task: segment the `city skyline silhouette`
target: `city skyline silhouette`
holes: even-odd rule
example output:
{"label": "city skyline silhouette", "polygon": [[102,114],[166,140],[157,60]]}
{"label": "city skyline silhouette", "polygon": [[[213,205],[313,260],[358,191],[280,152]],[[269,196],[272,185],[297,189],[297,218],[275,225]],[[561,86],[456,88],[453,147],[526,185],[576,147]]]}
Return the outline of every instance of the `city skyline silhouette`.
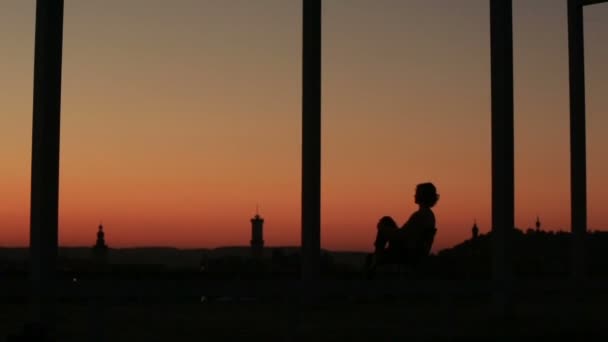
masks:
{"label": "city skyline silhouette", "polygon": [[[300,243],[300,128],[299,5],[281,1],[267,14],[264,6],[241,3],[222,6],[204,2],[188,12],[214,16],[215,20],[206,24],[189,15],[154,46],[153,35],[138,31],[122,34],[118,28],[138,24],[142,30],[155,20],[174,20],[174,16],[192,8],[179,3],[167,17],[153,6],[136,15],[127,3],[122,18],[109,9],[100,12],[96,4],[68,6],[65,13],[60,198],[60,244],[77,245],[87,242],[87,227],[103,218],[117,228],[118,245],[167,245],[181,247],[232,245],[255,204],[259,202],[268,218],[266,235],[281,245]],[[407,4],[325,4],[324,49],[322,188],[322,246],[331,249],[367,249],[377,217],[388,214],[403,222],[414,208],[408,200],[412,184],[432,179],[444,192],[443,207],[438,208],[437,246],[448,247],[465,238],[470,221],[476,217],[483,230],[491,227],[489,61],[488,2],[472,0],[453,17],[447,13],[451,8],[413,1]],[[553,6],[541,2],[514,5],[515,103],[515,224],[525,228],[538,213],[549,227],[567,230],[570,226],[569,212],[567,23],[565,3]],[[33,39],[32,4],[10,4],[14,15],[4,20],[22,43],[1,59],[6,69],[5,88],[1,140],[9,168],[3,174],[6,183],[0,201],[5,211],[0,217],[3,245],[28,245],[29,180],[31,116],[32,45],[23,45]],[[586,11],[589,229],[604,229],[608,223],[601,206],[608,196],[602,177],[605,167],[601,129],[605,124],[603,92],[606,82],[603,44],[605,5]],[[85,38],[77,28],[85,24],[100,29],[105,21],[116,22],[116,31],[91,31]],[[437,136],[431,145],[415,142],[423,131]],[[251,26],[227,29],[234,16]],[[128,68],[144,51],[151,60]],[[438,29],[434,22],[443,20],[454,30]],[[370,23],[369,30],[355,24],[359,20]],[[252,81],[263,85],[250,94]],[[464,88],[453,82],[461,79],[470,83]],[[374,57],[386,59],[384,64],[373,63]],[[100,13],[99,19],[89,18],[91,11]],[[229,37],[234,44],[222,43],[221,37]],[[408,18],[421,17],[415,27]],[[252,58],[238,60],[248,50]],[[395,165],[391,168],[377,168],[375,164]],[[255,41],[261,44],[259,49],[249,49]],[[456,55],[454,64],[446,55]]]}
{"label": "city skyline silhouette", "polygon": [[[567,44],[556,59],[566,60],[566,97],[553,97],[539,113],[534,139],[519,147],[516,114],[522,105],[538,105],[539,93],[527,87],[528,102],[518,95],[519,76],[527,75],[526,87],[537,79],[557,81],[559,63],[542,62],[547,68],[537,73],[516,73],[520,56],[514,42],[519,40],[512,0],[489,0],[475,10],[485,9],[485,29],[444,30],[461,18],[450,12],[466,6],[426,7],[446,14],[429,30],[390,26],[391,15],[424,8],[395,2],[391,10],[378,11],[377,23],[357,21],[340,41],[344,50],[331,50],[332,34],[338,33],[326,16],[333,10],[362,9],[351,2],[340,9],[320,0],[298,1],[298,39],[299,78],[288,75],[284,57],[268,46],[244,37],[231,42],[231,30],[248,21],[236,13],[251,15],[255,7],[184,3],[185,7],[122,6],[119,18],[101,10],[98,19],[128,19],[131,30],[120,30],[104,21],[100,27],[116,33],[105,56],[92,36],[70,40],[70,23],[62,0],[36,0],[33,64],[33,108],[30,152],[28,257],[17,264],[4,262],[16,300],[28,302],[22,333],[9,336],[9,341],[52,340],[65,334],[64,319],[57,315],[68,302],[91,311],[89,335],[98,341],[115,330],[101,327],[117,304],[130,302],[130,311],[151,300],[167,300],[174,306],[200,296],[200,303],[232,301],[242,310],[250,300],[267,310],[274,306],[286,310],[287,340],[306,339],[305,325],[321,306],[334,310],[366,301],[387,308],[398,306],[409,296],[426,293],[426,310],[434,299],[459,310],[473,303],[478,314],[484,312],[495,330],[480,329],[500,339],[518,335],[511,324],[523,325],[532,307],[521,306],[530,298],[542,304],[557,293],[566,312],[580,313],[568,333],[581,337],[597,330],[585,314],[603,298],[606,233],[593,231],[608,218],[594,212],[606,190],[605,177],[588,167],[604,149],[589,148],[589,127],[598,127],[588,96],[606,84],[605,67],[589,68],[589,51],[608,52],[588,42],[589,8],[604,8],[604,0],[564,0],[560,25],[567,37],[535,43],[547,55],[559,42]],[[251,221],[249,256],[227,255],[217,258],[202,249],[198,269],[168,270],[162,265],[117,265],[108,258],[121,250],[108,248],[104,227],[100,224],[87,262],[67,259],[60,238],[74,239],[77,223],[101,208],[122,227],[116,241],[187,241],[192,244],[242,237],[230,221],[241,216],[237,208],[253,196],[267,208],[269,215],[290,222],[299,210],[299,233],[282,231],[282,239],[300,238],[297,248],[266,250],[264,222],[258,211]],[[233,16],[227,31],[216,30],[217,46],[246,48],[233,66],[255,65],[256,73],[215,74],[187,64],[214,56],[190,37],[181,64],[171,59],[185,33],[215,32],[187,26],[175,16],[186,9],[226,10]],[[356,246],[364,241],[370,217],[379,217],[373,253],[366,255],[364,268],[347,270],[333,258],[349,253],[328,252],[325,246]],[[14,242],[23,237],[24,208],[19,209],[19,176],[9,173],[7,214],[3,220],[15,226],[5,230]],[[66,145],[65,119],[78,112],[65,111],[68,92],[76,90],[75,103],[87,105],[80,125],[70,127],[78,144],[71,143],[79,158],[62,156]],[[255,26],[268,43],[290,31],[270,25],[278,10],[295,9],[278,3],[259,14],[264,25]],[[154,29],[139,29],[130,10],[143,9],[175,24],[157,26],[153,40],[140,39]],[[387,213],[404,212],[403,191],[414,178],[416,210],[402,227]],[[561,124],[555,115],[566,102],[568,134],[547,142],[537,133]],[[108,82],[104,87],[73,87],[67,65],[92,74],[83,80]],[[374,73],[335,57],[353,48],[348,57],[374,56]],[[569,223],[568,233],[542,232],[540,216],[554,218],[559,211],[559,224]],[[112,148],[100,153],[83,143],[94,133],[101,133]],[[86,69],[101,57],[123,71],[116,75]],[[425,63],[378,63],[379,58],[399,60],[425,50]],[[517,230],[521,215],[532,211],[536,213],[535,229]],[[270,89],[286,80],[299,94],[299,101],[282,88],[284,97]],[[128,54],[128,64],[113,58],[124,53],[120,43],[129,41],[139,48]],[[455,225],[467,214],[475,220],[469,236]],[[297,178],[290,173],[281,153],[299,159]],[[568,147],[565,165],[547,163],[560,148]],[[299,105],[299,124],[288,124],[284,115]],[[463,34],[485,38],[485,44],[451,39]],[[354,16],[371,19],[377,7],[368,7]],[[297,140],[300,144],[288,145],[266,130]],[[458,239],[464,241],[433,255],[432,250]],[[335,113],[340,133],[326,134]],[[377,35],[372,48],[361,49],[370,32]],[[133,78],[124,77],[144,64],[148,71]],[[378,282],[377,268],[393,265],[398,269],[384,273]],[[445,32],[458,34],[428,49]],[[520,331],[526,338],[541,331],[530,326]],[[543,15],[532,22],[539,25],[554,7],[544,7]],[[185,113],[192,131],[176,124]],[[439,187],[444,211],[435,215]],[[490,232],[480,234],[478,222],[489,222]],[[123,98],[116,103],[103,97],[114,92]],[[267,67],[281,64],[284,72],[273,74]],[[8,165],[19,166],[15,147]],[[192,15],[190,25],[211,22]],[[90,123],[100,113],[113,120]],[[489,178],[489,202],[481,196]],[[286,201],[287,194],[299,194],[299,202]],[[518,161],[544,165],[544,172]],[[93,175],[113,175],[110,179],[93,181]],[[333,75],[349,80],[336,87]],[[350,149],[331,150],[331,141]],[[559,183],[569,189],[557,196]],[[473,156],[474,147],[487,157]],[[185,337],[173,329],[171,338]],[[403,45],[397,36],[410,35]],[[412,331],[435,325],[426,322]],[[258,142],[243,150],[241,143]],[[238,96],[242,86],[250,96]],[[165,231],[158,228],[169,223],[173,228]],[[485,51],[470,59],[474,50]],[[448,324],[450,313],[439,324]],[[344,135],[354,127],[356,135]],[[97,32],[81,28],[78,33]],[[458,53],[446,53],[448,46]]]}

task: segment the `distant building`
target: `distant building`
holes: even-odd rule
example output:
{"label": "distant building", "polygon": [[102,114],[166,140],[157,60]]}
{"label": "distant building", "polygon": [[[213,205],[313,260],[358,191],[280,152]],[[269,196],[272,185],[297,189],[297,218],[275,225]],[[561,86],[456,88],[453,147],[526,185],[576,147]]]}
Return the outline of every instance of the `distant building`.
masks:
{"label": "distant building", "polygon": [[479,234],[479,229],[476,223],[476,221],[474,221],[474,224],[472,228],[472,240],[474,241],[478,238]]}
{"label": "distant building", "polygon": [[535,224],[536,228],[537,233],[538,232],[540,231],[541,223],[538,216],[537,215],[537,219]]}
{"label": "distant building", "polygon": [[95,260],[96,261],[105,263],[107,258],[107,254],[108,248],[105,241],[105,234],[103,230],[103,226],[101,223],[98,227],[97,238],[96,243],[93,248],[93,256]]}
{"label": "distant building", "polygon": [[264,219],[260,217],[259,213],[256,212],[256,215],[250,220],[251,224],[251,239],[250,243],[252,256],[257,258],[262,256],[263,252],[264,245],[263,234],[263,229]]}

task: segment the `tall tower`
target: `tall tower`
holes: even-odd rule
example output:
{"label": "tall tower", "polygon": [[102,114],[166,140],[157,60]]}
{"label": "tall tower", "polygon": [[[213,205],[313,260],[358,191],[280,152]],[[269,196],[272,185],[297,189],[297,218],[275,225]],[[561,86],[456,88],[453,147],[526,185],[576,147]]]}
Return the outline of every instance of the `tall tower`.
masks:
{"label": "tall tower", "polygon": [[250,241],[252,256],[257,258],[262,256],[263,252],[264,243],[263,236],[263,229],[264,219],[260,217],[257,208],[256,210],[256,214],[251,220],[251,241]]}
{"label": "tall tower", "polygon": [[538,216],[537,215],[537,219],[535,224],[536,228],[537,233],[538,232],[540,231],[541,223]]}
{"label": "tall tower", "polygon": [[478,237],[479,233],[479,229],[476,223],[476,219],[472,228],[472,240],[476,240]]}
{"label": "tall tower", "polygon": [[98,227],[97,238],[96,243],[93,248],[93,251],[94,259],[99,262],[105,262],[106,260],[107,253],[108,247],[105,242],[105,234],[103,230],[103,226],[101,223]]}

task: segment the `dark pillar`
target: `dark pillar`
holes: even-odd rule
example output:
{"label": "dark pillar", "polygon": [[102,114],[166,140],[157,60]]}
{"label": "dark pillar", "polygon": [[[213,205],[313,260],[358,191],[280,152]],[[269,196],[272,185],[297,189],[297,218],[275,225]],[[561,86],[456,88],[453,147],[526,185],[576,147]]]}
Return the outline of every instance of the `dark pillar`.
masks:
{"label": "dark pillar", "polygon": [[54,275],[58,242],[58,203],[59,169],[60,115],[62,60],[63,13],[64,0],[37,0],[36,14],[34,82],[33,109],[33,124],[31,180],[30,237],[31,291],[31,318],[34,324],[52,332],[54,325]]}
{"label": "dark pillar", "polygon": [[510,233],[514,226],[514,114],[513,91],[513,49],[512,26],[512,0],[490,0],[491,30],[491,102],[492,118],[491,123],[492,145],[492,205],[493,277],[495,296],[499,310],[503,311],[507,298],[508,284],[510,279],[509,246]]}
{"label": "dark pillar", "polygon": [[585,269],[584,247],[587,224],[586,172],[586,136],[585,117],[586,113],[585,102],[584,45],[583,16],[583,6],[579,0],[568,0],[569,65],[570,85],[570,143],[571,165],[571,219],[572,241],[572,264],[571,272],[574,279],[580,280],[584,277]]}
{"label": "dark pillar", "polygon": [[321,188],[321,22],[322,0],[303,0],[303,48],[302,121],[302,205],[301,209],[302,239],[302,278],[306,280],[313,280],[318,278],[320,265]]}

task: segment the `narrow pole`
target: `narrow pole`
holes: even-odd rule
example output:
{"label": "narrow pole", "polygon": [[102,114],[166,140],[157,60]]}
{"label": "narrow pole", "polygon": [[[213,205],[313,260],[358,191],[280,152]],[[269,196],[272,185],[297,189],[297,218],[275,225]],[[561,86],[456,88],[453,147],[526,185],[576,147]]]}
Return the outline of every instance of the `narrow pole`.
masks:
{"label": "narrow pole", "polygon": [[33,101],[33,124],[31,178],[30,239],[31,318],[33,325],[53,334],[55,309],[54,276],[58,243],[58,204],[59,170],[60,115],[61,93],[63,14],[64,0],[38,0],[36,10],[35,54]]}
{"label": "narrow pole", "polygon": [[583,6],[579,0],[568,0],[569,65],[570,119],[570,143],[571,165],[571,221],[572,243],[572,256],[571,273],[574,280],[583,280],[585,272],[585,238],[587,226],[586,167],[586,136],[585,117],[586,113],[585,96],[584,45],[583,14]]}
{"label": "narrow pole", "polygon": [[301,209],[302,249],[302,279],[307,280],[313,280],[318,278],[320,269],[321,192],[321,22],[322,0],[303,0],[303,37],[302,100],[302,205]]}
{"label": "narrow pole", "polygon": [[490,0],[491,30],[491,104],[492,116],[491,123],[492,145],[492,205],[493,279],[496,305],[499,311],[503,312],[507,303],[508,285],[510,279],[509,250],[509,242],[510,232],[514,227],[514,114],[513,91],[513,49],[512,26],[512,0]]}

